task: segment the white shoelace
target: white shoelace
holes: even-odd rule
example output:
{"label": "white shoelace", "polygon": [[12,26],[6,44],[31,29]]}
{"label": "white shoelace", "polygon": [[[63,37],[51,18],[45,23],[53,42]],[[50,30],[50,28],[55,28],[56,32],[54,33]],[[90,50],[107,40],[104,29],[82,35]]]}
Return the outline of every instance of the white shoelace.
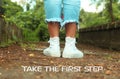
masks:
{"label": "white shoelace", "polygon": [[75,44],[77,43],[75,40],[67,44],[67,47],[71,47],[72,46],[75,51],[77,49]]}
{"label": "white shoelace", "polygon": [[59,43],[55,40],[49,40],[48,43],[50,43],[50,47],[49,45],[50,48],[55,46],[59,46]]}

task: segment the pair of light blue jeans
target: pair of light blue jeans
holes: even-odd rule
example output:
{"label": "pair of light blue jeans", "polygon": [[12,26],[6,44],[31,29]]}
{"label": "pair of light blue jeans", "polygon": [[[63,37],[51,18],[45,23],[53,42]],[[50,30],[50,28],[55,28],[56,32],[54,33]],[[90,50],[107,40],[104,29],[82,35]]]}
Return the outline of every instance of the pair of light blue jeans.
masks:
{"label": "pair of light blue jeans", "polygon": [[44,5],[46,17],[46,21],[49,22],[58,22],[62,25],[60,26],[63,26],[68,23],[73,22],[75,22],[77,25],[79,23],[79,19],[80,9],[80,0],[44,0]]}

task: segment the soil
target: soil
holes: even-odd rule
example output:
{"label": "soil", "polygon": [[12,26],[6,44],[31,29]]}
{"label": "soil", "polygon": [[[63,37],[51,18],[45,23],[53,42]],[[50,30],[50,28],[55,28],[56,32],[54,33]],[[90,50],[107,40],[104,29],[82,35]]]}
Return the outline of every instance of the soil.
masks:
{"label": "soil", "polygon": [[[0,48],[0,79],[120,79],[120,51],[111,50],[107,49],[104,49],[97,47],[89,45],[81,44],[77,44],[78,49],[80,49],[83,53],[84,51],[84,57],[82,58],[77,58],[79,59],[74,58],[70,59],[66,58],[59,57],[61,58],[44,56],[42,52],[44,48],[45,48],[49,45],[48,44],[47,42],[42,42],[38,43],[28,43],[14,44],[10,46],[2,48]],[[64,44],[61,44],[62,49],[60,50],[63,50],[64,46]]]}

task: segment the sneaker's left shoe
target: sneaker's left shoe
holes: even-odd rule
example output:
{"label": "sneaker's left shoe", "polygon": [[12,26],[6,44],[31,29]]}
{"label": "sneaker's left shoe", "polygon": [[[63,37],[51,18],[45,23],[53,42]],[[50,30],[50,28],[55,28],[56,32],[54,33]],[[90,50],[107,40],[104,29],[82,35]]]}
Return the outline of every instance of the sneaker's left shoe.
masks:
{"label": "sneaker's left shoe", "polygon": [[76,39],[75,38],[67,37],[66,36],[66,41],[64,50],[63,51],[62,57],[67,58],[82,58],[83,56],[83,55],[82,51],[78,50],[76,46],[75,47]]}

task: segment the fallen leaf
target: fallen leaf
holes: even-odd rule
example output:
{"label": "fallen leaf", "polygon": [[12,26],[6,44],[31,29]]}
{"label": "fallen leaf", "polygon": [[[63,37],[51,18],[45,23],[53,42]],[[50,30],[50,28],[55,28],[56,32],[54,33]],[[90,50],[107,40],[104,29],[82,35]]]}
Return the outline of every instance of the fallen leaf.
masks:
{"label": "fallen leaf", "polygon": [[37,79],[40,79],[40,76],[36,76]]}
{"label": "fallen leaf", "polygon": [[109,75],[113,73],[109,70],[108,70],[104,73],[107,75]]}
{"label": "fallen leaf", "polygon": [[58,67],[62,67],[62,65],[58,65]]}
{"label": "fallen leaf", "polygon": [[10,52],[11,51],[6,52],[9,54]]}
{"label": "fallen leaf", "polygon": [[27,49],[23,48],[24,51],[27,51],[25,50]]}
{"label": "fallen leaf", "polygon": [[34,64],[37,64],[39,62],[33,61]]}
{"label": "fallen leaf", "polygon": [[42,60],[46,60],[48,59],[44,59]]}
{"label": "fallen leaf", "polygon": [[52,61],[50,61],[50,63],[55,63]]}
{"label": "fallen leaf", "polygon": [[34,57],[36,55],[32,53],[28,55],[31,57]]}

